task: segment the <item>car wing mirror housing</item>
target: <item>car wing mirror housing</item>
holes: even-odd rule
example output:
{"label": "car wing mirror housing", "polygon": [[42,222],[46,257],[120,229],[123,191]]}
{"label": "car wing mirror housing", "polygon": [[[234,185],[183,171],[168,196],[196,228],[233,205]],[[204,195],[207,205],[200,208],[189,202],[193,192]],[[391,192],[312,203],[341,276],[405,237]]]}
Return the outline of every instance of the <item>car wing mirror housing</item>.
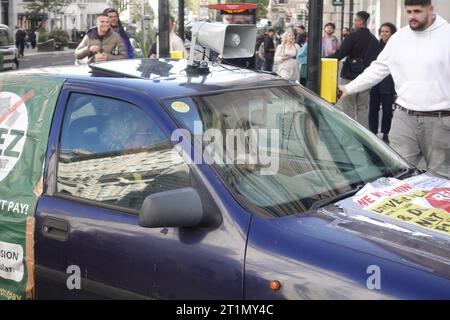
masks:
{"label": "car wing mirror housing", "polygon": [[202,205],[204,201],[196,189],[190,187],[166,191],[150,195],[145,199],[140,211],[139,220],[139,225],[148,228],[184,228],[201,227],[208,228],[215,227],[222,221],[219,211],[206,209],[203,207],[211,207]]}

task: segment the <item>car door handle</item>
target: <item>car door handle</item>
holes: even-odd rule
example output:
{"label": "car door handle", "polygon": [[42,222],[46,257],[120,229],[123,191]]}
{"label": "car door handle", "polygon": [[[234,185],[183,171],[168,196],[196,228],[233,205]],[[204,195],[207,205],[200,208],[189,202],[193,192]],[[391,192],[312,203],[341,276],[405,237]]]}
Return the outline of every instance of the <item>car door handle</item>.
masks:
{"label": "car door handle", "polygon": [[62,219],[51,217],[45,217],[43,220],[42,232],[44,236],[54,240],[65,241],[68,239],[70,229],[70,225],[68,221]]}

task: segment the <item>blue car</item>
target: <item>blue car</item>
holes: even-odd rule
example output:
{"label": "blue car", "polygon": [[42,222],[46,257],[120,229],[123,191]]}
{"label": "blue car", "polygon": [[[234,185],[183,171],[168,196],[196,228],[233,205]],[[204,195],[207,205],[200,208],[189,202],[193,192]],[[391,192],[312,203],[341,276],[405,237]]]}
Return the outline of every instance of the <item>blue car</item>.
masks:
{"label": "blue car", "polygon": [[[422,172],[411,166],[382,141],[332,106],[306,89],[274,75],[218,64],[209,64],[209,73],[193,74],[188,72],[186,60],[140,59],[99,63],[89,66],[52,68],[18,72],[4,79],[0,102],[0,127],[2,147],[0,185],[0,232],[0,295],[9,299],[243,299],[247,300],[298,299],[450,299],[450,247],[445,218],[430,226],[420,225],[420,221],[404,221],[394,218],[396,212],[411,210],[398,204],[426,194],[404,186],[423,187],[415,180],[439,182],[432,189],[445,197],[449,189],[448,181]],[[351,207],[371,203],[369,196],[358,198],[364,186],[377,184],[395,181],[403,186],[394,188],[401,196],[402,202],[383,189],[383,201],[390,200],[392,210],[387,214]]]}

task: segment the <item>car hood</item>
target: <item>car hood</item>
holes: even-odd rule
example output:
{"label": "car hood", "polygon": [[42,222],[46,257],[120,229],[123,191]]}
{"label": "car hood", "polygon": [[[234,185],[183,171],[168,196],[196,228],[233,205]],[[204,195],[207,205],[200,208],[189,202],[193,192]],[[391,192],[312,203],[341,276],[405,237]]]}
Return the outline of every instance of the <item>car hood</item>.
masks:
{"label": "car hood", "polygon": [[450,181],[430,174],[424,174],[404,180],[400,180],[392,178],[383,178],[368,184],[354,196],[304,216],[289,217],[279,221],[285,228],[300,231],[314,237],[384,258],[430,270],[450,278]]}
{"label": "car hood", "polygon": [[336,205],[331,205],[322,209],[303,215],[299,215],[273,219],[272,221],[278,229],[295,237],[295,234],[306,236],[375,256],[430,272],[436,273],[450,279],[450,240],[419,233],[412,228],[406,228],[395,223],[386,223],[375,219],[367,213],[354,216],[347,215],[342,208]]}

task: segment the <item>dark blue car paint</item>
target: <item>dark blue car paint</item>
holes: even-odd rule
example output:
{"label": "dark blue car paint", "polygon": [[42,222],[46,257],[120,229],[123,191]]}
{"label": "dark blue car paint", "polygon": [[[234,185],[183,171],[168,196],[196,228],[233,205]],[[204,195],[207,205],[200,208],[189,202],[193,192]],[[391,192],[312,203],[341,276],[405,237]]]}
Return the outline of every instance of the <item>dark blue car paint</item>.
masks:
{"label": "dark blue car paint", "polygon": [[[294,216],[274,219],[265,219],[254,216],[249,236],[246,263],[246,299],[349,299],[390,299],[394,298],[409,299],[450,299],[450,280],[437,275],[393,252],[393,247],[384,248],[373,241],[332,228],[329,221],[323,218]],[[368,290],[367,283],[371,274],[367,269],[371,266],[380,267],[380,278],[381,290]],[[278,293],[272,293],[267,290],[267,283],[272,280],[281,280],[284,289]]]}
{"label": "dark blue car paint", "polygon": [[[242,208],[226,189],[211,168],[206,165],[191,166],[219,209],[223,219],[222,225],[214,230],[196,229],[159,228],[151,229],[139,227],[137,215],[100,207],[73,198],[61,197],[55,193],[56,154],[64,109],[70,92],[81,92],[119,98],[141,107],[156,121],[167,136],[176,128],[176,124],[163,109],[159,101],[168,97],[199,94],[229,89],[228,83],[217,78],[208,78],[205,85],[188,86],[179,78],[166,81],[164,86],[155,81],[86,77],[75,77],[66,83],[59,99],[51,130],[46,161],[44,194],[39,201],[36,216],[36,237],[37,293],[40,298],[145,298],[168,299],[289,299],[401,298],[450,299],[450,281],[448,277],[441,276],[400,254],[393,248],[343,230],[330,227],[330,220],[315,214],[271,219],[253,215]],[[51,240],[42,234],[44,217],[54,217],[65,220],[71,225],[68,241]],[[271,76],[245,72],[247,80],[233,89],[283,83]],[[77,265],[81,268],[84,290],[68,290],[65,281],[70,274],[65,273],[70,265]],[[367,268],[373,264],[381,268],[381,290],[369,290]],[[273,292],[268,286],[270,280],[280,280],[283,286],[281,291]]]}

